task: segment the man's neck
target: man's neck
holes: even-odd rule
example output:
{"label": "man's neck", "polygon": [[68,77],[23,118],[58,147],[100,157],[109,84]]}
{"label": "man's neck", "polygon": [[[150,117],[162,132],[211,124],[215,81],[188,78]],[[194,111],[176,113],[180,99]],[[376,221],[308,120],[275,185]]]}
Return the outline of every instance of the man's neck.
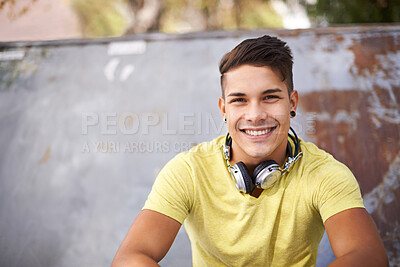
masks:
{"label": "man's neck", "polygon": [[284,147],[280,147],[272,154],[267,158],[263,159],[257,159],[249,157],[245,158],[239,159],[236,158],[234,152],[232,153],[232,157],[231,164],[236,164],[236,163],[241,161],[245,164],[249,171],[250,175],[252,175],[256,166],[260,164],[260,163],[268,160],[272,160],[276,161],[281,167],[284,164],[287,156],[287,146],[285,145]]}

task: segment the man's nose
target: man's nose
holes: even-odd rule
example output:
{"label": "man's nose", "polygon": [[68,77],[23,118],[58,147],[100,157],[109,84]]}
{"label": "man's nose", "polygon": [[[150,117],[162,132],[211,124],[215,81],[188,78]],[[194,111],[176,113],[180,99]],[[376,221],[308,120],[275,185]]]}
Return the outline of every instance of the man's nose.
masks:
{"label": "man's nose", "polygon": [[267,114],[266,110],[264,109],[260,103],[251,103],[253,104],[249,105],[249,108],[246,114],[246,120],[256,123],[260,121],[266,120],[268,115]]}

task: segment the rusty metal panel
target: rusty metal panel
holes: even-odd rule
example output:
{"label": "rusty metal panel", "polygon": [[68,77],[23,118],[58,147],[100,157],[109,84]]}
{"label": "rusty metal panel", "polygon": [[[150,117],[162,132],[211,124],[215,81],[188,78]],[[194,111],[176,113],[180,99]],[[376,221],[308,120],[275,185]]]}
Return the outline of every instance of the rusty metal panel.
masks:
{"label": "rusty metal panel", "polygon": [[[308,53],[315,53],[312,57],[320,57],[326,60],[327,67],[321,66],[316,76],[321,77],[310,87],[301,87],[298,89],[306,91],[301,96],[300,104],[304,113],[310,115],[313,126],[313,131],[308,133],[308,137],[324,149],[331,153],[339,160],[347,164],[356,176],[362,191],[366,207],[373,217],[377,225],[389,257],[391,266],[400,266],[400,155],[399,151],[400,119],[400,35],[398,31],[385,31],[367,32],[362,33],[333,33],[328,35],[317,36],[313,39],[315,47]],[[341,62],[336,72],[335,61]],[[346,58],[346,63],[341,59]]]}
{"label": "rusty metal panel", "polygon": [[[142,207],[156,174],[169,158],[195,144],[226,133],[217,106],[217,99],[220,94],[218,68],[218,62],[222,55],[243,39],[268,34],[277,35],[288,42],[294,52],[294,83],[300,94],[300,106],[293,125],[300,137],[314,142],[350,167],[360,184],[366,207],[375,220],[385,245],[392,266],[400,265],[399,221],[400,217],[400,155],[399,151],[400,93],[400,26],[364,26],[298,30],[282,30],[219,32],[178,35],[148,34],[114,39],[11,43],[0,44],[0,216],[0,265],[13,266],[98,266],[109,265],[132,220]],[[169,254],[162,262],[162,266],[190,266],[190,247],[185,232],[181,231]],[[327,266],[334,258],[325,236],[319,250],[317,266]]]}

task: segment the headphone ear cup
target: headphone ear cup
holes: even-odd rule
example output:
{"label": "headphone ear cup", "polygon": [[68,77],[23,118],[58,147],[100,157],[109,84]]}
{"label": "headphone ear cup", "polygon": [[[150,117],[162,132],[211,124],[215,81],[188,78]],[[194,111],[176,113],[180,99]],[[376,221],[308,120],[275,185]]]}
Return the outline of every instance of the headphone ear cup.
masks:
{"label": "headphone ear cup", "polygon": [[240,177],[238,174],[239,177],[236,177],[237,174],[234,173],[235,178],[237,181],[237,186],[239,190],[241,190],[240,186],[238,186],[241,181],[243,181],[244,186],[243,191],[245,191],[245,193],[250,193],[252,189],[252,178],[250,174],[246,165],[242,162],[239,162],[234,165],[239,169],[240,173]]}
{"label": "headphone ear cup", "polygon": [[276,161],[272,160],[268,160],[259,164],[255,169],[253,173],[253,182],[256,186],[260,186],[261,188],[266,189],[274,185],[280,177],[281,176],[281,172],[279,169],[279,165]]}

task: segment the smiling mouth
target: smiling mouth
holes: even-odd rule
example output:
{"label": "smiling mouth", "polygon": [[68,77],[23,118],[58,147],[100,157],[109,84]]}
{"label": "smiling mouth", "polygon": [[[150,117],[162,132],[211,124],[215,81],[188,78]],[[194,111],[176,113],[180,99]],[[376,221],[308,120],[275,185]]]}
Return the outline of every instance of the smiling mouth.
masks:
{"label": "smiling mouth", "polygon": [[277,128],[277,126],[274,127],[262,130],[252,130],[246,129],[240,130],[243,132],[249,135],[254,136],[259,136],[267,134],[271,132]]}

